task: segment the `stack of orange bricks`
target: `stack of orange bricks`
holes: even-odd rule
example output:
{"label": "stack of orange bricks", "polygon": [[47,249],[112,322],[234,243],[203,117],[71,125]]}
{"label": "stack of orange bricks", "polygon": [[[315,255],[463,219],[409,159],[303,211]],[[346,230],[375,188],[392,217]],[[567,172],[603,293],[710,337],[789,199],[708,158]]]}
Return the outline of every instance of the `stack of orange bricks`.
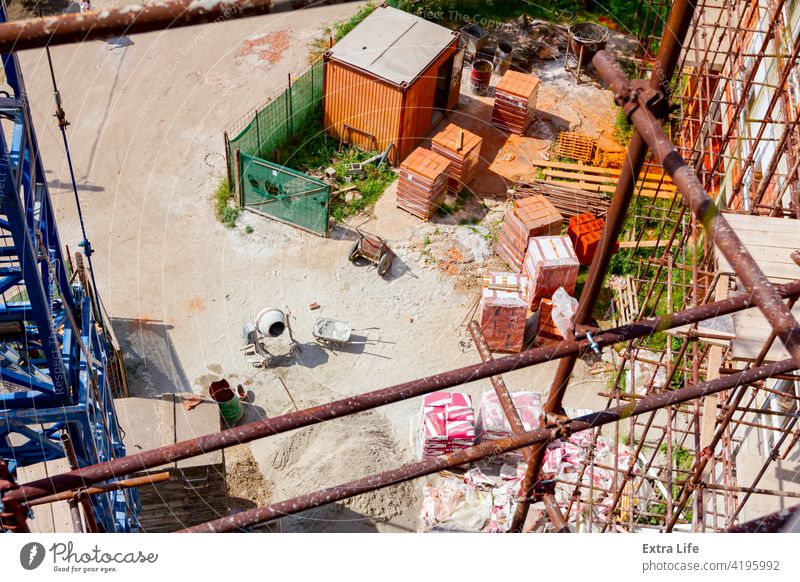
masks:
{"label": "stack of orange bricks", "polygon": [[489,347],[492,351],[518,352],[522,350],[527,317],[530,282],[526,276],[514,273],[489,272],[483,275],[483,286],[480,310],[480,326]]}
{"label": "stack of orange bricks", "polygon": [[541,300],[540,304],[537,334],[539,338],[554,340],[560,340],[565,339],[554,323],[552,316],[553,303],[551,299],[546,298]]}
{"label": "stack of orange bricks", "polygon": [[526,130],[534,115],[538,93],[539,79],[533,75],[508,70],[498,83],[495,90],[495,98],[492,116],[492,124],[503,130],[522,135]]}
{"label": "stack of orange bricks", "polygon": [[[592,213],[585,213],[571,217],[569,221],[568,230],[568,235],[573,245],[577,257],[581,265],[586,265],[590,264],[598,247],[605,224],[605,220],[596,218]],[[618,249],[618,241],[616,244]]]}
{"label": "stack of orange bricks", "polygon": [[463,186],[467,185],[473,178],[479,162],[482,138],[451,123],[432,138],[431,150],[445,157],[451,161],[448,189],[451,194],[458,194]]}
{"label": "stack of orange bricks", "polygon": [[446,194],[451,162],[445,157],[421,147],[417,147],[400,165],[396,202],[397,206],[427,221],[436,209],[440,205]]}
{"label": "stack of orange bricks", "polygon": [[563,218],[556,208],[542,195],[533,195],[515,201],[515,206],[506,212],[496,248],[497,254],[511,266],[514,271],[521,272],[529,240],[533,237],[540,236],[552,236],[560,234]]}

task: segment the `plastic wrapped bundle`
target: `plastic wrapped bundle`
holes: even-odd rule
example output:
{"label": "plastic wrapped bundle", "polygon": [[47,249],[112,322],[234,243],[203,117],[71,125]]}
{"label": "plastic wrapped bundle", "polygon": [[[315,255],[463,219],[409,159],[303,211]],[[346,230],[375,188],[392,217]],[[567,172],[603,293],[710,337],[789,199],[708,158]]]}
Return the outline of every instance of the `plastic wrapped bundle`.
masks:
{"label": "plastic wrapped bundle", "polygon": [[475,440],[474,413],[469,395],[455,392],[453,393],[441,391],[428,394],[423,397],[422,416],[420,440],[421,457],[427,457],[436,456],[448,453],[458,449],[466,448],[473,445]]}
{"label": "plastic wrapped bundle", "polygon": [[[484,442],[498,440],[511,435],[512,431],[495,391],[487,390],[482,394],[477,421],[479,441]],[[526,431],[531,430],[540,426],[542,414],[541,396],[537,393],[531,392],[516,392],[511,395],[515,407]],[[517,462],[523,459],[521,451],[512,451],[497,457],[499,461]]]}

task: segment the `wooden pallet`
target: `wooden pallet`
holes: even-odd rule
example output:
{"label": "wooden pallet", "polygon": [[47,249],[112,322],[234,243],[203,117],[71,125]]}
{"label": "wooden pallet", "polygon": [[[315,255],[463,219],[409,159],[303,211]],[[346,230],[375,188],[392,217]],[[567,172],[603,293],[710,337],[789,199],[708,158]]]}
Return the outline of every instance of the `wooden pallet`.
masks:
{"label": "wooden pallet", "polygon": [[560,132],[557,137],[553,147],[553,152],[558,156],[585,162],[591,162],[594,160],[597,143],[595,139],[590,136],[574,132]]}

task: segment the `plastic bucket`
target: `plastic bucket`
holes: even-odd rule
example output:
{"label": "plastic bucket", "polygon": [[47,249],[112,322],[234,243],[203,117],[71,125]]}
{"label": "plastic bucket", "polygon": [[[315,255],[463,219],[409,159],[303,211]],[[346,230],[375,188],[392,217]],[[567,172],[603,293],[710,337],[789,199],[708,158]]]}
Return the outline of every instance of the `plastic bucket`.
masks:
{"label": "plastic bucket", "polygon": [[220,410],[221,415],[228,425],[232,425],[239,421],[242,417],[244,413],[239,397],[226,380],[213,381],[210,386],[210,397],[217,402]]}
{"label": "plastic bucket", "polygon": [[512,59],[513,46],[507,41],[499,41],[494,58],[494,68],[497,74],[501,76],[505,74],[511,65]]}
{"label": "plastic bucket", "polygon": [[471,88],[474,94],[481,95],[485,94],[489,87],[494,66],[489,60],[480,59],[473,62],[470,77]]}

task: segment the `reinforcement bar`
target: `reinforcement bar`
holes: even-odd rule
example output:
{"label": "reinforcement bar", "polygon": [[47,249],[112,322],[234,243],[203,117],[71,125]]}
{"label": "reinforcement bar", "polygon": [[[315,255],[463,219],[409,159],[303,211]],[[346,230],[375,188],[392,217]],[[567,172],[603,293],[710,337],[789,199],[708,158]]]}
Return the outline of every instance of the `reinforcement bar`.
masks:
{"label": "reinforcement bar", "polygon": [[[482,363],[468,366],[298,411],[191,439],[20,485],[3,493],[2,502],[8,506],[25,503],[46,495],[84,487],[114,478],[121,478],[130,474],[261,438],[289,431],[445,389],[575,354],[583,353],[590,345],[585,338],[534,349]],[[753,306],[753,299],[748,295],[741,295],[720,301],[684,310],[668,315],[598,332],[594,337],[595,342],[601,347],[645,336],[668,329],[735,312]],[[782,297],[800,297],[800,280],[775,288]]]}

